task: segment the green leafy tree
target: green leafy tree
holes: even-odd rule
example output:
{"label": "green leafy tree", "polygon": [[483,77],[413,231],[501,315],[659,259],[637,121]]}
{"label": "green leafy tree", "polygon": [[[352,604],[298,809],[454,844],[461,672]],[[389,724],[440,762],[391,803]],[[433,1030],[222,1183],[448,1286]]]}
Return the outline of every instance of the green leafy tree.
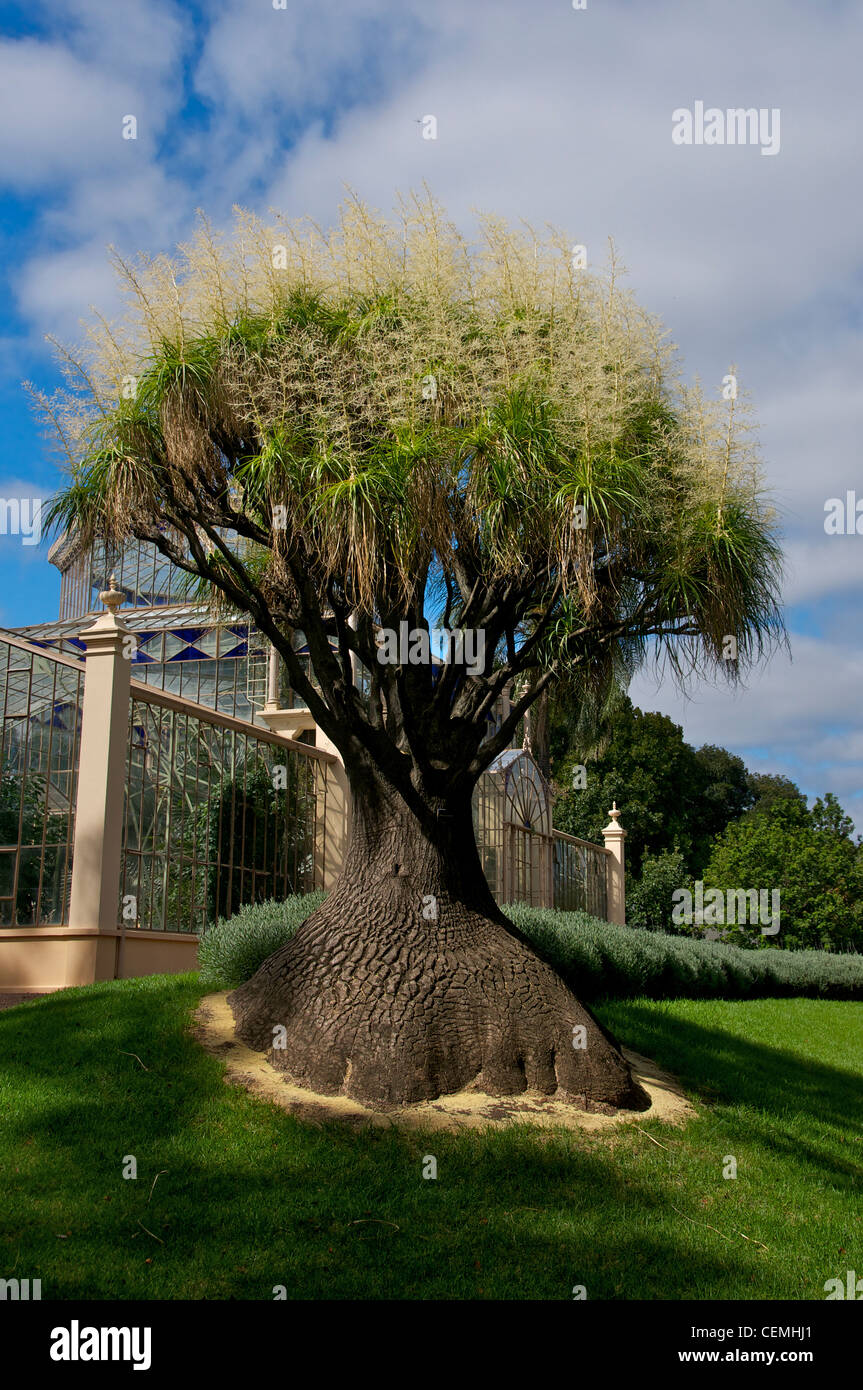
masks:
{"label": "green leafy tree", "polygon": [[[768,810],[757,811],[728,826],[715,843],[704,876],[705,888],[780,890],[780,930],[777,936],[762,936],[756,927],[754,941],[757,945],[823,949],[830,951],[858,951],[863,949],[863,849],[850,836],[851,823],[831,793],[822,801],[817,801],[810,813],[794,796],[779,796]],[[723,934],[746,945],[754,933],[745,925]]]}
{"label": "green leafy tree", "polygon": [[677,851],[665,851],[657,855],[645,855],[642,862],[641,876],[627,891],[626,910],[627,922],[630,926],[671,933],[677,930],[672,917],[675,890],[688,886],[690,876],[683,855]]}
{"label": "green leafy tree", "polygon": [[793,781],[784,776],[776,774],[748,773],[748,780],[752,801],[749,809],[751,814],[769,811],[778,803],[794,802],[800,810],[808,814],[806,797]]}
{"label": "green leafy tree", "polygon": [[[339,883],[296,935],[231,998],[239,1036],[253,1047],[270,1049],[276,1023],[288,1031],[273,1059],[303,1085],[383,1105],[436,1096],[472,1082],[502,1094],[531,1087],[613,1105],[641,1102],[621,1053],[557,976],[511,928],[490,895],[475,847],[471,789],[543,691],[559,681],[598,691],[658,650],[683,679],[710,669],[735,675],[722,655],[728,633],[736,635],[741,669],[758,660],[780,633],[778,541],[738,402],[714,403],[678,385],[662,330],[622,288],[614,269],[595,277],[572,265],[570,236],[534,237],[488,217],[470,245],[429,198],[416,198],[392,222],[351,201],[333,232],[240,216],[235,234],[216,239],[206,228],[178,261],[160,259],[124,269],[133,309],[124,324],[93,328],[92,346],[64,398],[45,403],[68,446],[71,476],[54,509],[54,520],[83,534],[143,538],[250,616],[286,662],[293,687],[343,756],[352,795],[352,840]],[[426,659],[379,661],[378,631],[427,630],[425,611],[432,600],[485,640],[477,666],[451,659],[437,672]],[[514,681],[521,693],[495,733],[486,739],[490,711]],[[293,650],[295,633],[306,635],[313,681]],[[571,1045],[576,1025],[587,1028],[585,1050]]]}
{"label": "green leafy tree", "polygon": [[841,840],[851,840],[854,832],[854,823],[852,818],[844,812],[835,794],[827,792],[824,798],[815,798],[811,812],[811,821],[814,829],[820,832],[831,833]]}
{"label": "green leafy tree", "polygon": [[712,745],[704,745],[696,751],[695,758],[704,777],[698,799],[694,828],[695,848],[693,871],[699,874],[709,855],[711,842],[730,823],[740,818],[752,805],[753,795],[748,772],[742,759],[723,748]]}
{"label": "green leafy tree", "polygon": [[[563,763],[553,817],[557,828],[585,839],[598,840],[613,802],[625,809],[628,898],[640,877],[644,856],[679,852],[690,873],[697,878],[706,862],[713,837],[744,811],[752,799],[743,760],[718,747],[708,746],[696,751],[684,741],[682,729],[664,714],[641,712],[624,696],[605,723],[604,737],[590,752],[571,754]],[[583,787],[574,784],[584,779]]]}

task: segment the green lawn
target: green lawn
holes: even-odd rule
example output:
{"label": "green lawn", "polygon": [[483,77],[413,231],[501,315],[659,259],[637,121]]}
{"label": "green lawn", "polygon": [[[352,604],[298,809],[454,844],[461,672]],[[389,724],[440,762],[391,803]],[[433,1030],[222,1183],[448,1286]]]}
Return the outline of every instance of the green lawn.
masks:
{"label": "green lawn", "polygon": [[[612,1136],[530,1131],[426,1136],[311,1128],[222,1081],[220,1065],[189,1038],[189,1014],[201,993],[195,976],[113,982],[62,993],[0,1013],[0,1277],[42,1278],[42,1298],[268,1299],[281,1283],[293,1298],[571,1298],[573,1285],[584,1284],[590,1299],[824,1298],[824,1280],[863,1268],[860,1180],[863,1169],[863,1004],[807,1000],[615,1002],[596,1010],[622,1040],[678,1074],[702,1113],[682,1130],[646,1121],[641,1129],[616,1129]],[[138,1180],[121,1178],[124,1155],[137,1156]],[[438,1158],[438,1180],[422,1180],[425,1154]],[[721,1176],[726,1154],[737,1159],[737,1179]]]}

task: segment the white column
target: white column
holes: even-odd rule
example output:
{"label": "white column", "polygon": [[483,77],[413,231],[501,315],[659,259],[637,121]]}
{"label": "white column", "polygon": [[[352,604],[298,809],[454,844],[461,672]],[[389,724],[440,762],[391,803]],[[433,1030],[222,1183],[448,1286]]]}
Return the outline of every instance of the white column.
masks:
{"label": "white column", "polygon": [[267,698],[265,710],[278,710],[278,686],[279,656],[275,647],[271,642],[268,660],[268,679]]}
{"label": "white column", "polygon": [[[85,673],[74,835],[69,928],[117,933],[118,925],[132,646],[129,630],[115,612],[124,600],[112,575],[109,590],[99,595],[108,610],[79,634],[86,651]],[[102,966],[97,966],[96,978],[105,978],[104,953]]]}
{"label": "white column", "polygon": [[[359,677],[359,660],[356,654],[351,651],[350,658],[352,678],[352,682],[356,687]],[[359,612],[355,610],[349,615],[348,622],[348,626],[355,631],[358,629],[359,621]]]}
{"label": "white column", "polygon": [[626,920],[625,905],[625,856],[624,843],[627,832],[619,824],[620,813],[614,801],[610,816],[610,823],[602,830],[605,846],[610,852],[606,857],[607,917],[610,922],[625,925]]}

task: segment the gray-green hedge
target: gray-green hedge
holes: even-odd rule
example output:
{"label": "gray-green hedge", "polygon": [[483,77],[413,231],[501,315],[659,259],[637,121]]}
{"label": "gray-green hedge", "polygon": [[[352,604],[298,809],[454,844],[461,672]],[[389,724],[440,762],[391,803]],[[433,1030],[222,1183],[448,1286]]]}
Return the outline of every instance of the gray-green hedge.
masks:
{"label": "gray-green hedge", "polygon": [[553,964],[582,998],[641,996],[655,998],[678,997],[766,997],[799,996],[863,1000],[863,955],[775,949],[746,950],[730,945],[611,924],[580,912],[567,913],[515,904],[503,908],[515,925],[543,956]]}
{"label": "gray-green hedge", "polygon": [[[746,950],[729,945],[613,925],[581,912],[562,912],[516,904],[503,908],[519,932],[563,975],[581,998],[644,996],[655,998],[678,997],[763,997],[800,996],[863,1000],[863,955],[774,949]],[[202,936],[199,953],[202,984],[212,989],[233,989],[252,976],[263,961],[289,939],[324,897],[322,892],[244,907],[232,918],[222,919]]]}
{"label": "gray-green hedge", "polygon": [[290,938],[301,924],[326,897],[322,891],[304,895],[292,895],[281,901],[270,900],[262,903],[245,906],[228,919],[221,918],[202,935],[198,954],[201,982],[214,990],[234,989],[251,977],[262,963]]}

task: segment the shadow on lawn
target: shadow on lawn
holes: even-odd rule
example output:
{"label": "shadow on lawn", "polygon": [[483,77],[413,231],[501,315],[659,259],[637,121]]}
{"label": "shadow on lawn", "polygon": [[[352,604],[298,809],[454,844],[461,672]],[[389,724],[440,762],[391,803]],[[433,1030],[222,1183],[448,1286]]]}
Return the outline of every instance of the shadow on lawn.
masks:
{"label": "shadow on lawn", "polygon": [[[3,1178],[10,1204],[0,1244],[0,1276],[20,1256],[20,1267],[42,1275],[45,1298],[271,1298],[274,1284],[285,1284],[289,1298],[570,1298],[573,1285],[585,1284],[590,1298],[731,1298],[757,1282],[760,1297],[797,1296],[783,1286],[765,1294],[769,1274],[756,1250],[725,1245],[718,1251],[673,1214],[671,1201],[690,1206],[689,1195],[675,1196],[653,1162],[617,1163],[613,1146],[584,1135],[517,1130],[461,1135],[315,1129],[223,1082],[218,1065],[188,1035],[189,1012],[199,994],[191,977],[59,994],[0,1016],[0,1086],[6,1094]],[[772,1116],[763,1141],[781,1146],[783,1108],[803,1105],[830,1128],[845,1125],[851,1085],[859,1102],[860,1079],[819,1065],[798,1076],[800,1063],[784,1054],[626,1004],[614,1016],[624,1039],[682,1073],[696,1090],[711,1086]],[[124,1182],[120,1175],[123,1154],[137,1154],[140,1180]],[[438,1182],[421,1181],[422,1160],[429,1151],[438,1159]],[[843,1179],[856,1170],[830,1156],[829,1165]],[[811,1144],[806,1157],[823,1170],[825,1157]]]}
{"label": "shadow on lawn", "polygon": [[[606,1005],[614,1027],[623,1034],[625,1041],[677,1075],[687,1089],[709,1104],[748,1106],[747,1130],[776,1152],[805,1160],[821,1173],[825,1171],[857,1184],[863,1173],[863,1075],[807,1059],[793,1053],[652,1009],[639,1001],[615,1001]],[[796,1118],[807,1116],[809,1135],[824,1131],[823,1143],[802,1138]],[[847,1157],[836,1152],[837,1143],[847,1147]]]}

